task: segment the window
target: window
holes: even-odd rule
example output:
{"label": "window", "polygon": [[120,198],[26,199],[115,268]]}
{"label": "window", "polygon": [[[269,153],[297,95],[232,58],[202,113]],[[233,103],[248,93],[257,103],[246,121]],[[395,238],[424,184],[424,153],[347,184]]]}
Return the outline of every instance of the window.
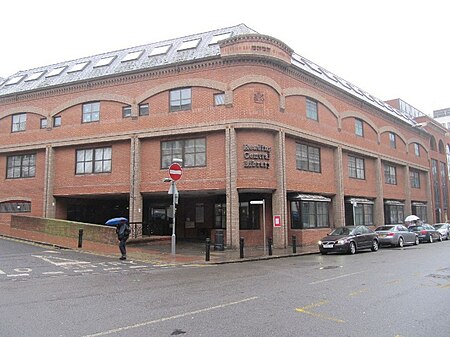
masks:
{"label": "window", "polygon": [[309,120],[310,119],[318,121],[318,109],[317,102],[312,100],[308,98],[306,98],[306,116]]}
{"label": "window", "polygon": [[297,169],[314,172],[321,172],[320,153],[320,148],[302,144],[296,144],[296,161]]}
{"label": "window", "polygon": [[35,158],[35,154],[28,154],[24,155],[8,156],[7,159],[7,179],[24,178],[34,177],[36,168]]}
{"label": "window", "polygon": [[111,172],[112,162],[112,147],[103,147],[105,148],[88,149],[76,150],[76,174],[81,174],[100,173]]}
{"label": "window", "polygon": [[390,204],[386,204],[384,205],[385,215],[385,224],[396,224],[403,223],[405,217],[404,216],[404,205],[400,205],[400,204],[396,205]]}
{"label": "window", "polygon": [[354,225],[358,225],[373,226],[373,204],[356,204],[354,207]]}
{"label": "window", "polygon": [[260,228],[260,205],[253,205],[248,202],[239,202],[239,230],[255,230]]}
{"label": "window", "polygon": [[442,188],[443,204],[443,208],[446,209],[448,204],[448,196],[446,172],[446,163],[442,162],[440,162],[440,166],[441,182]]}
{"label": "window", "polygon": [[359,119],[355,119],[355,134],[358,136],[363,137],[364,135],[363,125],[363,121]]}
{"label": "window", "polygon": [[419,171],[414,170],[410,170],[410,180],[411,188],[420,188],[420,175]]}
{"label": "window", "polygon": [[416,156],[419,157],[420,157],[420,145],[418,143],[414,143],[414,151]]}
{"label": "window", "polygon": [[220,93],[218,94],[214,94],[214,106],[218,106],[226,104],[224,103],[225,99],[225,95],[224,93]]}
{"label": "window", "polygon": [[171,112],[191,109],[191,98],[192,94],[191,92],[191,88],[182,88],[184,89],[180,89],[172,90],[170,92],[170,110]]}
{"label": "window", "polygon": [[26,113],[20,113],[22,114],[18,114],[12,115],[12,132],[26,131],[26,121],[27,117]]}
{"label": "window", "polygon": [[90,102],[92,103],[87,103],[83,104],[82,110],[83,112],[83,117],[82,119],[83,123],[88,123],[96,121],[99,121],[100,113],[100,102]]}
{"label": "window", "polygon": [[40,121],[40,128],[43,129],[47,128],[48,122],[47,123],[47,118],[41,118]]}
{"label": "window", "polygon": [[413,201],[412,206],[412,214],[417,215],[422,221],[427,222],[427,208],[426,204],[420,203],[414,203]]}
{"label": "window", "polygon": [[216,203],[214,206],[214,228],[219,229],[225,229],[226,227],[226,203]]}
{"label": "window", "polygon": [[139,104],[139,115],[141,116],[145,116],[149,115],[149,104],[145,103],[146,104]]}
{"label": "window", "polygon": [[194,139],[171,141],[161,142],[161,168],[168,168],[174,161],[174,159],[181,159],[183,162],[183,167],[197,167],[206,165],[206,142],[205,138],[197,138],[199,139]]}
{"label": "window", "polygon": [[61,126],[61,116],[54,116],[53,119],[53,127],[57,127]]}
{"label": "window", "polygon": [[389,138],[390,146],[392,149],[396,149],[396,137],[395,133],[390,132],[389,134]]}
{"label": "window", "polygon": [[364,159],[348,155],[348,161],[349,177],[359,179],[365,179]]}
{"label": "window", "polygon": [[391,184],[396,185],[396,167],[395,167],[391,165],[386,164],[385,163],[384,168],[385,184]]}
{"label": "window", "polygon": [[303,200],[299,201],[291,201],[291,229],[320,228],[329,227],[329,203],[321,201],[306,201]]}
{"label": "window", "polygon": [[122,107],[122,117],[125,118],[131,117],[131,106],[127,105],[129,106],[126,106]]}
{"label": "window", "polygon": [[31,212],[31,202],[27,201],[8,201],[4,202],[0,202],[0,213],[18,213]]}

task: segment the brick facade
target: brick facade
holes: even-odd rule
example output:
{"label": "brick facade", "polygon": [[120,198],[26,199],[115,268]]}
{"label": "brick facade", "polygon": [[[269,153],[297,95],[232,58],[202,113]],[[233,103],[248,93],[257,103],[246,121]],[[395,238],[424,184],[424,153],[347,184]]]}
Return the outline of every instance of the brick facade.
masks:
{"label": "brick facade", "polygon": [[[161,142],[198,139],[205,139],[205,165],[184,168],[183,178],[176,184],[181,196],[177,210],[177,237],[187,239],[201,239],[215,234],[218,227],[217,204],[227,205],[224,225],[226,246],[237,247],[242,236],[248,245],[263,245],[262,210],[258,208],[259,229],[240,229],[240,221],[244,215],[239,203],[255,200],[265,200],[266,237],[273,237],[275,246],[286,247],[295,234],[300,245],[313,244],[332,227],[346,225],[345,204],[349,198],[364,198],[372,201],[374,206],[373,226],[384,224],[384,200],[396,200],[405,204],[405,212],[411,213],[411,202],[420,202],[427,206],[428,222],[437,221],[431,179],[431,158],[447,165],[446,153],[430,147],[430,138],[447,148],[449,139],[439,127],[418,128],[293,66],[291,62],[292,50],[280,41],[264,35],[252,34],[228,39],[220,44],[220,55],[177,65],[170,64],[150,69],[50,87],[0,97],[0,202],[23,200],[31,202],[31,215],[101,223],[109,216],[127,216],[132,221],[167,227],[157,230],[169,232],[171,197],[167,195],[168,185],[162,181],[169,174],[161,165]],[[292,225],[291,201],[298,194],[318,195],[329,198],[329,222],[326,228],[295,229]],[[111,172],[95,174],[75,174],[76,150],[112,147]],[[36,172],[33,178],[7,179],[7,157],[30,153],[36,154]],[[314,172],[297,169],[297,144],[320,148],[320,172]],[[177,88],[192,88],[191,109],[170,112],[168,92]],[[88,102],[100,102],[100,121],[89,123],[82,123],[82,105]],[[348,176],[349,156],[364,159],[365,179],[356,179]],[[11,132],[11,116],[17,113],[27,113],[26,130],[22,132]],[[318,120],[307,119],[306,112],[306,98],[317,101]],[[396,185],[385,184],[384,164],[396,167]],[[410,188],[410,169],[419,172],[421,188]],[[440,190],[442,222],[447,219],[448,203],[443,206],[444,192]],[[355,135],[355,119],[363,121],[364,137]],[[139,116],[138,104],[149,104],[149,116]],[[214,94],[224,93],[224,105],[214,105]],[[122,118],[122,107],[130,105],[132,113],[130,118]],[[273,228],[272,215],[281,215],[281,227]],[[389,145],[389,132],[396,135],[396,149]],[[61,127],[52,127],[53,116],[61,116]],[[0,222],[9,222],[11,213],[0,213]],[[48,128],[40,129],[40,118],[48,118]],[[415,144],[420,144],[421,156],[417,157],[414,151]]]}

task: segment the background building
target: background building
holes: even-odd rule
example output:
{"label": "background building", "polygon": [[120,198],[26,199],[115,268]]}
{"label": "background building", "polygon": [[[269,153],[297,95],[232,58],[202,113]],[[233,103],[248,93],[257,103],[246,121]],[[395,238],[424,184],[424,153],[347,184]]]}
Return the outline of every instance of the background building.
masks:
{"label": "background building", "polygon": [[176,216],[177,238],[195,240],[213,237],[218,230],[224,230],[227,246],[238,246],[240,237],[245,237],[247,245],[263,245],[265,237],[273,237],[275,246],[287,246],[293,234],[301,244],[313,244],[332,227],[355,224],[374,226],[389,223],[402,223],[405,216],[414,212],[429,222],[445,218],[448,207],[446,177],[447,155],[440,150],[450,143],[441,128],[417,123],[412,116],[382,101],[358,87],[299,55],[278,39],[257,33],[243,24],[199,34],[79,59],[20,72],[6,78],[0,86],[0,172],[4,178],[0,183],[0,221],[9,222],[11,213],[26,212],[32,215],[98,223],[115,216],[128,216],[131,222],[143,223],[143,234],[170,235],[173,212],[167,184],[163,183],[168,168],[175,159],[181,159],[184,173],[177,185],[180,195]]}

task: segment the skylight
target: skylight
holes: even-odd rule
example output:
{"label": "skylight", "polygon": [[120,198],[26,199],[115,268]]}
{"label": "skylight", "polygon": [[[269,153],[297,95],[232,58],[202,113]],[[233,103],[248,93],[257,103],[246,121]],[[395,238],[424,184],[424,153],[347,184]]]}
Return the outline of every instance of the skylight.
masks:
{"label": "skylight", "polygon": [[94,66],[94,68],[96,67],[100,67],[110,65],[115,58],[117,56],[111,56],[100,59]]}
{"label": "skylight", "polygon": [[123,62],[135,60],[139,58],[142,55],[143,51],[142,49],[141,51],[137,51],[128,53],[122,60],[121,62]]}
{"label": "skylight", "polygon": [[231,32],[226,32],[228,33],[217,34],[219,35],[214,35],[209,43],[209,45],[215,44],[222,40],[229,38],[231,36]]}
{"label": "skylight", "polygon": [[46,71],[42,71],[34,73],[28,77],[25,81],[27,82],[29,81],[33,81],[39,79],[45,72]]}
{"label": "skylight", "polygon": [[86,61],[84,62],[78,63],[74,65],[71,69],[68,70],[68,73],[81,71],[82,70],[90,63],[90,61]]}
{"label": "skylight", "polygon": [[17,76],[10,79],[4,84],[6,85],[11,85],[19,83],[25,76],[26,75],[19,75],[21,76]]}
{"label": "skylight", "polygon": [[177,50],[178,51],[179,51],[196,48],[198,45],[201,39],[202,38],[197,38],[197,39],[186,41],[185,40]]}
{"label": "skylight", "polygon": [[66,66],[64,66],[62,67],[56,68],[54,69],[45,76],[47,77],[51,77],[59,75],[66,69]]}
{"label": "skylight", "polygon": [[149,56],[153,56],[157,55],[166,54],[170,48],[172,46],[170,45],[163,45],[165,46],[160,46],[153,49]]}

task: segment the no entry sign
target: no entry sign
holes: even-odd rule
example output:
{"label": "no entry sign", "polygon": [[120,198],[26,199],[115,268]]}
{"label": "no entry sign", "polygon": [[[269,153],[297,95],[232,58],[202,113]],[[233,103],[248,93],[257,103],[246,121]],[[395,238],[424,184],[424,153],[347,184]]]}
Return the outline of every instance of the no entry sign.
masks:
{"label": "no entry sign", "polygon": [[182,175],[182,168],[178,163],[174,163],[170,165],[169,170],[169,174],[172,180],[176,181],[180,179]]}

